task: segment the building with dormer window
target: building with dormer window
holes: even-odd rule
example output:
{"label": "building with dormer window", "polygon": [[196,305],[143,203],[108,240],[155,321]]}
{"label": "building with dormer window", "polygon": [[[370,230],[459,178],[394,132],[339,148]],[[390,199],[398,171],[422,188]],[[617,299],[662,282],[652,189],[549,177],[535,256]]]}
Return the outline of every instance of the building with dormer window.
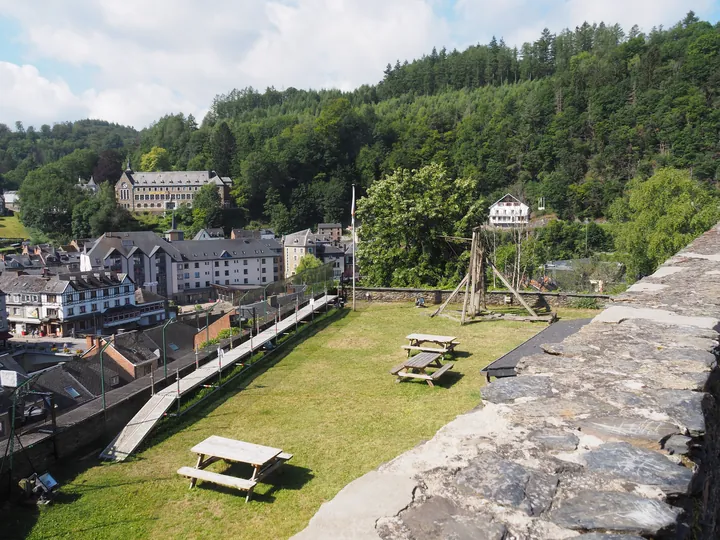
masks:
{"label": "building with dormer window", "polygon": [[181,171],[137,172],[133,171],[129,161],[127,167],[115,185],[115,193],[118,204],[132,212],[150,212],[155,213],[168,211],[183,206],[192,207],[194,199],[202,187],[209,184],[217,186],[220,195],[222,208],[231,207],[230,189],[233,181],[227,177],[221,177],[214,171]]}

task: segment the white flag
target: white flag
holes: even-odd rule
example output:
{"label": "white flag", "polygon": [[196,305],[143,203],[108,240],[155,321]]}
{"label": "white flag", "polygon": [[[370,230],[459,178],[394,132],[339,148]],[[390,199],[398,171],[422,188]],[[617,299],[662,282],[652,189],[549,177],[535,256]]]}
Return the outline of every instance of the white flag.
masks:
{"label": "white flag", "polygon": [[355,186],[353,183],[352,189],[352,193],[351,214],[353,228],[353,232],[354,231],[354,227],[355,209]]}

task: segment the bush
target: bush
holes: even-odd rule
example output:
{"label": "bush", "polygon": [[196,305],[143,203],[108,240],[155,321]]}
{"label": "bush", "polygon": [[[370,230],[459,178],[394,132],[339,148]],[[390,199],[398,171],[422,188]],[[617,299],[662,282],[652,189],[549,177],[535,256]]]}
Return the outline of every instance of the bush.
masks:
{"label": "bush", "polygon": [[571,307],[579,309],[601,309],[597,302],[597,298],[577,298],[571,303]]}
{"label": "bush", "polygon": [[205,348],[210,346],[219,344],[220,340],[219,338],[212,338],[212,339],[200,343],[200,348]]}
{"label": "bush", "polygon": [[239,334],[240,330],[239,328],[235,327],[230,327],[232,328],[222,330],[218,333],[217,338],[222,340],[223,339],[227,339],[231,337],[232,336]]}

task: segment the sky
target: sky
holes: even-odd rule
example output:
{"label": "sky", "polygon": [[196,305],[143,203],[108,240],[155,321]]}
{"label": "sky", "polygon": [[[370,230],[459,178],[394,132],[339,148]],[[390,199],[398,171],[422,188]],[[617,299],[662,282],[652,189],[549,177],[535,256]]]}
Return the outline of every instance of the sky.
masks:
{"label": "sky", "polygon": [[386,64],[419,57],[443,46],[450,50],[503,37],[509,46],[535,40],[545,26],[554,33],[587,22],[619,23],[627,30],[635,23],[645,32],[656,26],[673,26],[692,8],[701,19],[717,22],[720,17],[720,0],[61,0],[0,0],[0,122],[14,128],[16,120],[34,126],[84,118],[98,118],[142,129],[166,114],[182,112],[202,119],[215,96],[237,88],[339,88],[345,90],[380,81]]}

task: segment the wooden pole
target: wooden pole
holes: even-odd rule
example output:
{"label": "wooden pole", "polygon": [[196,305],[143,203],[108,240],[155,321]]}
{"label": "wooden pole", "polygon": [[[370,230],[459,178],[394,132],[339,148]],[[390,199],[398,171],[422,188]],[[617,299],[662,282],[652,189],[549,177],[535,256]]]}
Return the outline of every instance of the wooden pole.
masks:
{"label": "wooden pole", "polygon": [[436,309],[436,311],[431,314],[431,317],[434,317],[442,312],[457,294],[466,283],[469,278],[469,274],[466,274],[458,285],[446,300],[440,307]]}
{"label": "wooden pole", "polygon": [[537,313],[529,306],[517,291],[508,281],[497,269],[493,263],[488,263],[492,266],[493,271],[497,276],[503,283],[512,293],[523,306],[533,317],[537,317]]}

